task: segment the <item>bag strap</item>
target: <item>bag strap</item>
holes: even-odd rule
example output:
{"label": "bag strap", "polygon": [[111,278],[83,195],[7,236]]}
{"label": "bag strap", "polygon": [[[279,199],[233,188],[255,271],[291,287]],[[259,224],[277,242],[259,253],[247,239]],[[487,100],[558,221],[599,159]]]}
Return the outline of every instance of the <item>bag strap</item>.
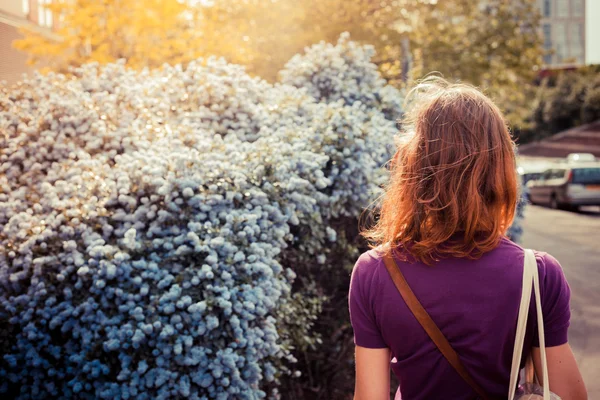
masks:
{"label": "bag strap", "polygon": [[[549,378],[548,373],[546,356],[545,345],[545,338],[542,307],[541,304],[541,300],[539,278],[539,272],[537,266],[537,262],[536,260],[533,276],[533,283],[536,303],[537,319],[539,341],[540,347],[542,371],[543,400],[550,400]],[[529,252],[535,261],[535,256],[532,250],[525,250]]]}
{"label": "bag strap", "polygon": [[[519,373],[525,334],[532,290],[534,290],[537,316],[538,335],[540,346],[542,370],[543,400],[550,400],[550,395],[547,364],[545,350],[545,342],[543,318],[541,302],[539,279],[539,273],[535,256],[532,250],[526,249],[524,253],[523,278],[521,300],[519,310],[511,370],[509,400],[513,400],[514,398]],[[534,369],[532,360],[528,358],[526,366],[526,382],[533,382]]]}
{"label": "bag strap", "polygon": [[525,250],[523,269],[521,297],[518,316],[515,340],[513,351],[509,389],[509,400],[513,400],[515,396],[515,392],[517,387],[525,335],[529,308],[532,290],[533,278],[534,269],[537,272],[537,263],[534,254]]}
{"label": "bag strap", "polygon": [[448,341],[419,301],[412,290],[391,254],[391,250],[387,250],[383,258],[386,267],[396,287],[410,310],[420,324],[443,355],[457,372],[471,387],[482,399],[486,400],[490,399],[479,385],[473,380],[456,353]]}

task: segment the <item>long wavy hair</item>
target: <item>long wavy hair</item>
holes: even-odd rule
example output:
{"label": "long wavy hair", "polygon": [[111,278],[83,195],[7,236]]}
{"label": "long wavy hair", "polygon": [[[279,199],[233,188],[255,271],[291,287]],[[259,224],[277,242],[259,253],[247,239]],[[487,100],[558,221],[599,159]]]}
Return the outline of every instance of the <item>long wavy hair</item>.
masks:
{"label": "long wavy hair", "polygon": [[403,248],[402,254],[429,265],[442,258],[453,257],[477,258],[496,247],[509,228],[514,218],[518,196],[517,176],[515,162],[515,146],[500,110],[491,100],[473,86],[462,84],[451,84],[439,77],[429,77],[417,85],[407,96],[409,107],[402,121],[405,140],[398,141],[397,150],[389,165],[391,175],[380,204],[375,225],[362,232],[373,247],[388,244],[384,249]]}

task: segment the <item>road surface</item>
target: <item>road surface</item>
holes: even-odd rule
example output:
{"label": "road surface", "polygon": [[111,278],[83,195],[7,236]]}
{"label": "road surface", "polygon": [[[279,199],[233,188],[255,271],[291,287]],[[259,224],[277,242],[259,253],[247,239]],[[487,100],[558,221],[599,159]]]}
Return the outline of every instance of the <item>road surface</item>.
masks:
{"label": "road surface", "polygon": [[571,307],[572,311],[571,326],[569,332],[569,340],[574,351],[588,389],[589,399],[600,399],[600,209],[589,208],[580,213],[553,210],[536,206],[528,206],[525,212],[524,233],[521,244],[525,247],[545,251],[553,255],[561,264],[572,290]]}

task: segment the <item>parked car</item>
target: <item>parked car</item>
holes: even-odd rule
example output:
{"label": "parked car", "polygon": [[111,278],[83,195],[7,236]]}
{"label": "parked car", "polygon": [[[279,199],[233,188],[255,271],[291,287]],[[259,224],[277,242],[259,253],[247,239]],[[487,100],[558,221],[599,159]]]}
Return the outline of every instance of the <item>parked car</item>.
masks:
{"label": "parked car", "polygon": [[528,181],[539,179],[544,172],[551,167],[556,164],[557,160],[547,159],[523,159],[522,157],[518,159],[518,166],[517,171],[521,179],[521,184],[523,195],[525,199],[529,200],[529,191],[527,185]]}
{"label": "parked car", "polygon": [[558,164],[548,169],[537,179],[531,180],[527,183],[527,187],[529,194],[529,199],[532,204],[544,204],[556,209],[575,209],[580,206],[593,205],[600,205],[600,162],[576,163],[572,163]]}

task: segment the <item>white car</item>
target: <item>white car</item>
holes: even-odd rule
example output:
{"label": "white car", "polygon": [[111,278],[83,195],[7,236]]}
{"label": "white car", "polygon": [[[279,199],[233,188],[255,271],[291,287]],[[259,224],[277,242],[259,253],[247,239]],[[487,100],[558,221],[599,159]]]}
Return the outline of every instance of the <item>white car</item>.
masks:
{"label": "white car", "polygon": [[529,199],[532,204],[543,204],[558,209],[575,209],[581,206],[600,206],[600,162],[570,162],[556,165],[547,170],[537,179],[532,180],[527,183],[527,187],[529,194]]}

